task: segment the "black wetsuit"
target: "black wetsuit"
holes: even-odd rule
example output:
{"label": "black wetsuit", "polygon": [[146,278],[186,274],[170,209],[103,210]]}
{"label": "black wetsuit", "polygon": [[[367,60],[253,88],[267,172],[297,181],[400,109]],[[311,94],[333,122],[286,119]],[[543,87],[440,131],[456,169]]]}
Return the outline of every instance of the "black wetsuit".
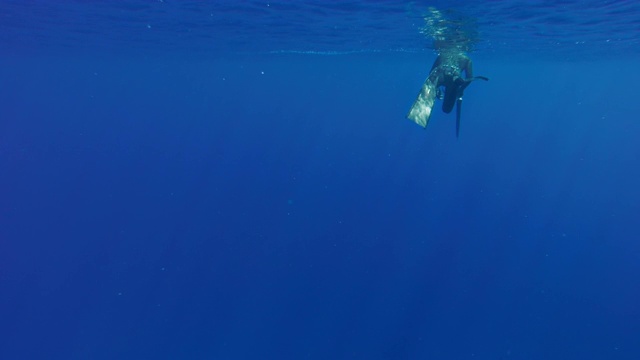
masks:
{"label": "black wetsuit", "polygon": [[[448,113],[452,111],[457,99],[461,98],[464,90],[470,83],[473,79],[472,61],[469,57],[462,53],[443,53],[438,56],[433,65],[430,72],[430,77],[437,78],[436,84],[438,88],[444,87],[444,95],[442,108],[443,112]],[[462,77],[462,71],[465,71],[465,78]]]}
{"label": "black wetsuit", "polygon": [[473,77],[472,62],[468,56],[462,51],[448,49],[440,52],[431,69],[429,75],[422,86],[421,90],[408,113],[407,118],[426,128],[436,99],[443,100],[442,111],[449,114],[456,106],[456,135],[459,134],[462,99],[464,91],[469,84],[475,80],[488,80],[486,77],[478,76]]}

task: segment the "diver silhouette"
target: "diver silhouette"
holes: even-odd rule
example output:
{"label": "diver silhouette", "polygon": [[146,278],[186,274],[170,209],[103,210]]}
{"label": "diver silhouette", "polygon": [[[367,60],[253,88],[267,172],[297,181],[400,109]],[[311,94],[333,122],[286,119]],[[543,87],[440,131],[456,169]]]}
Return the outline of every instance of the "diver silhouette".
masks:
{"label": "diver silhouette", "polygon": [[[456,104],[456,137],[459,136],[460,121],[462,100],[464,91],[473,81],[478,80],[488,81],[489,79],[483,76],[473,76],[472,62],[465,52],[455,48],[441,50],[432,67],[428,77],[425,81],[419,94],[408,113],[407,118],[426,128],[436,99],[443,100],[442,109],[444,113],[450,113]],[[464,77],[461,76],[464,71]],[[444,94],[441,92],[444,88]]]}

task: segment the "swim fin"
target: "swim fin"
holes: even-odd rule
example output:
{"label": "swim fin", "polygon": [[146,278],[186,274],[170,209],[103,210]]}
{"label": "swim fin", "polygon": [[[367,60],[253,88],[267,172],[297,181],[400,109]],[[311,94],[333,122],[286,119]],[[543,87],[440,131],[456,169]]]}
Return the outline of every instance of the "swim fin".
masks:
{"label": "swim fin", "polygon": [[431,115],[434,104],[436,99],[438,78],[430,75],[425,81],[415,101],[411,107],[406,117],[424,128],[426,128]]}
{"label": "swim fin", "polygon": [[461,115],[462,98],[463,93],[467,86],[471,84],[472,81],[477,80],[481,80],[488,81],[489,79],[483,76],[477,76],[472,78],[465,81],[460,87],[458,91],[458,97],[456,103],[456,138],[458,138],[459,134]]}

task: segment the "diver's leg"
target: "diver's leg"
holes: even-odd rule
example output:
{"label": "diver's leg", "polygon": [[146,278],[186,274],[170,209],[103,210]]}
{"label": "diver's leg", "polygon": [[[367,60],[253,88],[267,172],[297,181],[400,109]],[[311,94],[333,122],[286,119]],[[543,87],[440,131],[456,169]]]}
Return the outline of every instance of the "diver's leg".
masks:
{"label": "diver's leg", "polygon": [[445,87],[445,91],[443,103],[442,107],[442,111],[448,114],[452,111],[458,96],[457,86],[455,85],[450,85]]}

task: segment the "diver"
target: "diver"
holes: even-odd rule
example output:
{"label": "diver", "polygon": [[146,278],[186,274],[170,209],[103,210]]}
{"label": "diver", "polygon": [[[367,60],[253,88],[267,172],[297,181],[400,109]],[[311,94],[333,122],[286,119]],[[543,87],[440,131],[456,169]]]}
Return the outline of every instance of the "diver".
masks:
{"label": "diver", "polygon": [[[472,62],[466,53],[459,48],[455,47],[446,48],[441,46],[436,42],[436,49],[440,48],[439,54],[434,63],[431,69],[428,77],[424,83],[418,96],[406,117],[426,128],[436,99],[443,100],[442,110],[446,113],[450,113],[456,104],[456,138],[459,134],[460,120],[462,100],[464,91],[474,80],[481,80],[488,81],[488,78],[481,76],[473,76]],[[464,71],[464,77],[461,75]]]}

